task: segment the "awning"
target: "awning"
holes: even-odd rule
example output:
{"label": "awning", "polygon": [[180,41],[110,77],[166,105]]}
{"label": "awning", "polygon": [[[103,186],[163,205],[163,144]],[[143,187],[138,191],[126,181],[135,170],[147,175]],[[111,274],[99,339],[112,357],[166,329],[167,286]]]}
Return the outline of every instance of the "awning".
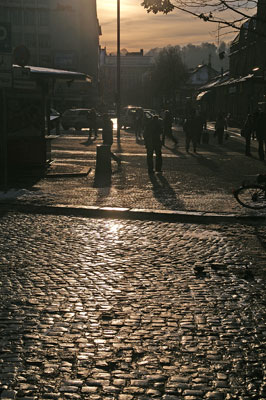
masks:
{"label": "awning", "polygon": [[199,93],[196,98],[196,101],[198,101],[202,100],[204,96],[205,96],[210,92],[208,91],[204,91],[200,93]]}
{"label": "awning", "polygon": [[91,83],[92,79],[89,75],[79,72],[57,69],[40,67],[30,66],[21,67],[17,65],[13,65],[14,70],[15,69],[19,69],[25,71],[29,71],[30,76],[34,78],[40,77],[64,80],[73,81],[71,80],[80,81],[85,81]]}
{"label": "awning", "polygon": [[243,77],[236,78],[232,78],[223,83],[217,86],[221,86],[234,85],[238,83],[245,82],[253,78],[255,78],[254,74],[249,74]]}

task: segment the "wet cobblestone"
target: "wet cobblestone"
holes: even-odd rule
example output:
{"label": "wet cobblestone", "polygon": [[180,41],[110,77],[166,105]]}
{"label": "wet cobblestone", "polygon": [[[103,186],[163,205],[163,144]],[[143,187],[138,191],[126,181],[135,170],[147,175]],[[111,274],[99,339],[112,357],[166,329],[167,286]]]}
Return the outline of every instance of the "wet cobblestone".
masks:
{"label": "wet cobblestone", "polygon": [[265,298],[265,282],[259,272],[264,267],[265,251],[262,246],[266,231],[264,227],[199,225],[144,221],[107,220],[8,213],[0,220],[0,256],[1,260],[0,301],[0,399],[40,399],[147,400],[154,399],[173,400],[177,399],[192,400],[206,399],[229,400],[266,399],[265,370]]}

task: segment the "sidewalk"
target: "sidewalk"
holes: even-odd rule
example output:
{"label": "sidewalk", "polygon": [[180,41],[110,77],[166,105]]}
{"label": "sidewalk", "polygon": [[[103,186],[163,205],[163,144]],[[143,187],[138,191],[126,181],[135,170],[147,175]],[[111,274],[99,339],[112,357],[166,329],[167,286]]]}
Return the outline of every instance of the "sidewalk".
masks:
{"label": "sidewalk", "polygon": [[232,194],[232,190],[240,185],[247,175],[253,181],[256,174],[265,172],[265,165],[256,158],[256,142],[252,143],[253,158],[244,157],[244,139],[230,129],[230,138],[221,148],[211,136],[209,145],[201,145],[197,154],[185,152],[184,135],[180,127],[175,127],[174,132],[179,142],[177,149],[168,139],[163,150],[163,174],[150,177],[147,172],[145,147],[143,143],[136,143],[134,133],[122,130],[120,144],[115,139],[111,150],[122,158],[122,169],[118,170],[115,162],[112,161],[113,172],[110,185],[105,187],[95,187],[96,146],[102,143],[100,137],[94,143],[88,143],[86,132],[70,132],[53,140],[52,145],[52,155],[53,161],[45,176],[26,190],[14,190],[10,195],[1,193],[0,203],[23,209],[40,210],[40,205],[50,212],[78,213],[96,216],[103,215],[130,218],[140,218],[197,221],[204,219],[212,222],[214,218],[222,221],[247,219],[251,221],[264,220],[265,212],[261,212],[245,209],[238,204]]}

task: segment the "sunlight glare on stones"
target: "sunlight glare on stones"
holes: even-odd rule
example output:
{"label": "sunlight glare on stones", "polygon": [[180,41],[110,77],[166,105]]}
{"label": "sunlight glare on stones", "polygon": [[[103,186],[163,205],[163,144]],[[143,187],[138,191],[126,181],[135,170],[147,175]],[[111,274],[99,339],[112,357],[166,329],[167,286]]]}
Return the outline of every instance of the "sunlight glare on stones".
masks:
{"label": "sunlight glare on stones", "polygon": [[106,224],[106,231],[110,233],[113,237],[113,238],[117,238],[117,237],[119,233],[122,228],[122,224],[120,222],[116,221],[112,220],[114,221],[107,221]]}

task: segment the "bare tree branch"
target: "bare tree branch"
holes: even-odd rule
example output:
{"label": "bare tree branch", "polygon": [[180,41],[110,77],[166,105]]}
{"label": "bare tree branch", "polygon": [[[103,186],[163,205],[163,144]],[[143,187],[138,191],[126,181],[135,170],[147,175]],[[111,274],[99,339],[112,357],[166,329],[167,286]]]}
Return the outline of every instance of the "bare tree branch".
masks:
{"label": "bare tree branch", "polygon": [[211,0],[207,1],[201,0],[190,0],[186,1],[180,0],[144,0],[141,4],[148,12],[152,12],[156,14],[160,12],[167,14],[174,11],[175,9],[200,19],[206,22],[210,22],[221,25],[226,28],[231,28],[237,31],[242,30],[247,31],[259,36],[266,37],[264,32],[254,29],[254,26],[250,27],[250,24],[243,25],[245,21],[246,21],[252,17],[255,20],[261,21],[266,24],[266,21],[254,15],[258,4],[258,0]]}

